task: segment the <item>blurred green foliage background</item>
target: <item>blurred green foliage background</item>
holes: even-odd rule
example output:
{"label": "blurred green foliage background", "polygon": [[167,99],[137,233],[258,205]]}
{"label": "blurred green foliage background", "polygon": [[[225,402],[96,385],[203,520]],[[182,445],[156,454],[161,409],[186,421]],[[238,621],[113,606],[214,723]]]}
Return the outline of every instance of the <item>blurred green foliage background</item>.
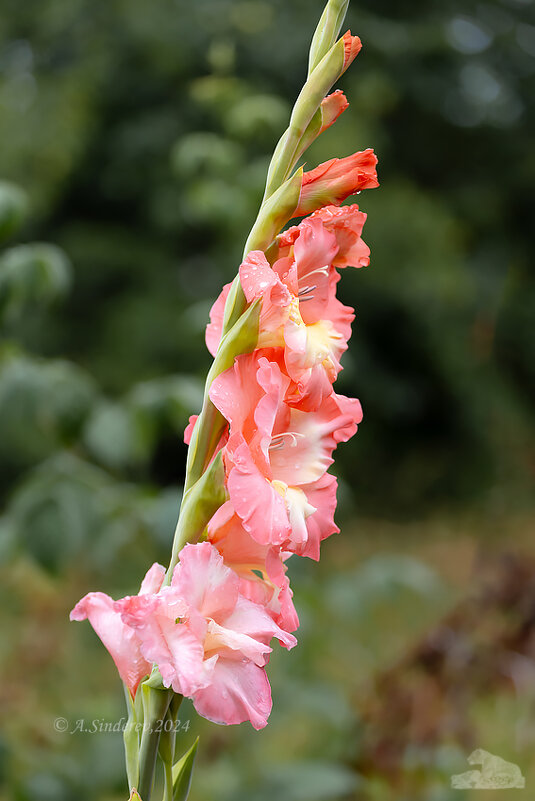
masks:
{"label": "blurred green foliage background", "polygon": [[[203,342],[208,312],[223,283],[233,278],[262,194],[267,164],[305,76],[308,45],[322,6],[321,0],[111,0],[4,0],[0,29],[0,239],[0,496],[0,619],[4,633],[0,647],[0,801],[116,801],[125,797],[120,734],[54,732],[54,718],[118,721],[124,711],[113,666],[89,627],[68,625],[68,610],[90,588],[118,595],[134,591],[149,562],[167,562],[186,460],[182,434],[188,415],[197,411],[209,358]],[[528,768],[535,744],[534,727],[517,731],[526,696],[496,689],[482,699],[475,685],[464,706],[472,735],[407,736],[396,779],[362,762],[364,689],[469,593],[477,577],[478,552],[533,554],[535,297],[527,250],[533,239],[535,20],[533,0],[353,0],[346,25],[362,37],[364,49],[340,84],[352,105],[307,154],[308,166],[372,146],[378,154],[381,189],[360,195],[373,262],[368,269],[344,271],[341,300],[356,307],[357,320],[338,390],[361,398],[365,416],[357,437],[338,453],[341,534],[325,544],[323,564],[290,564],[301,625],[300,645],[292,654],[274,653],[270,669],[276,705],[267,731],[254,735],[246,725],[231,731],[192,718],[185,747],[198,730],[204,735],[192,801],[383,799],[450,799],[449,774],[465,770],[470,740]]]}

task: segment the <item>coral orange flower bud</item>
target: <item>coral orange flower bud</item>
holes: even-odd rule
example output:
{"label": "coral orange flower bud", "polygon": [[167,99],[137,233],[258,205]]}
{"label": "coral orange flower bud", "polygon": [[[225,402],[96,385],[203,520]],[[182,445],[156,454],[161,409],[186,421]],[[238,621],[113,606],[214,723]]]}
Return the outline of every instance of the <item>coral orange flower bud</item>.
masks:
{"label": "coral orange flower bud", "polygon": [[348,108],[349,104],[344,94],[341,90],[337,90],[326,97],[322,102],[320,107],[321,115],[321,127],[318,135],[322,133],[333,124],[342,113]]}
{"label": "coral orange flower bud", "polygon": [[344,52],[343,73],[347,69],[358,54],[362,47],[361,39],[357,36],[352,36],[349,30],[343,35],[344,47]]}
{"label": "coral orange flower bud", "polygon": [[299,204],[293,216],[303,216],[327,205],[339,205],[349,196],[367,188],[373,188],[378,186],[376,171],[377,158],[371,148],[341,159],[335,158],[321,164],[312,171],[304,173]]}

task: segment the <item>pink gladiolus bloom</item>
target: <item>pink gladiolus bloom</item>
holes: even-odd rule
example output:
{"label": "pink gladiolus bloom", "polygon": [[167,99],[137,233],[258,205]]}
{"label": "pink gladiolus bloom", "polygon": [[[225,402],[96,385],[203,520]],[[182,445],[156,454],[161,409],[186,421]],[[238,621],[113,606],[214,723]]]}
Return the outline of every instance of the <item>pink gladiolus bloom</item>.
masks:
{"label": "pink gladiolus bloom", "polygon": [[293,632],[298,628],[299,623],[296,611],[292,601],[292,594],[284,563],[284,557],[279,548],[263,545],[253,540],[234,511],[231,502],[227,502],[217,511],[208,524],[208,539],[218,550],[225,562],[240,578],[240,592],[251,600],[262,605],[272,616],[276,622],[284,631]]}
{"label": "pink gladiolus bloom", "polygon": [[[70,613],[70,619],[78,621],[88,619],[115,662],[121,678],[134,698],[141,680],[151,672],[152,666],[142,655],[140,640],[135,630],[123,622],[120,613],[116,610],[114,600],[102,592],[92,592],[83,597]],[[165,575],[165,568],[155,562],[148,571],[141,585],[140,598],[159,591]]]}
{"label": "pink gladiolus bloom", "polygon": [[335,158],[321,164],[312,171],[304,173],[303,178],[299,204],[293,216],[297,217],[308,214],[324,206],[333,204],[338,205],[351,195],[368,188],[374,188],[378,186],[376,171],[377,158],[371,148],[341,159]]}
{"label": "pink gladiolus bloom", "polygon": [[165,686],[171,686],[175,692],[191,697],[198,713],[217,723],[232,724],[249,720],[257,730],[266,725],[271,706],[270,686],[264,668],[271,650],[268,642],[275,636],[288,647],[295,645],[295,638],[280,628],[262,606],[244,597],[240,590],[240,579],[223,561],[222,557],[211,543],[189,544],[183,548],[170,586],[151,596],[125,598],[115,604],[124,622],[135,629],[141,641],[142,652],[147,659],[157,664]]}
{"label": "pink gladiolus bloom", "polygon": [[338,250],[335,236],[327,230],[320,220],[306,219],[296,228],[297,234],[293,243],[292,258],[284,257],[275,262],[271,270],[264,254],[259,251],[250,252],[240,268],[240,278],[247,302],[262,298],[258,347],[284,347],[285,371],[295,384],[294,402],[307,404],[308,411],[318,408],[324,398],[330,394],[332,384],[341,368],[340,360],[351,334],[351,323],[354,318],[352,309],[343,305],[336,297],[336,286],[339,276],[332,265]]}
{"label": "pink gladiolus bloom", "polygon": [[258,543],[278,545],[291,552],[312,556],[318,554],[318,541],[337,530],[332,517],[335,505],[335,479],[325,474],[332,461],[332,452],[338,443],[349,439],[356,431],[362,416],[359,402],[331,392],[316,411],[305,411],[284,401],[291,382],[275,360],[281,351],[256,351],[252,354],[238,356],[233,367],[216,378],[212,384],[209,397],[230,424],[230,436],[224,451],[228,490],[231,502],[244,527]]}
{"label": "pink gladiolus bloom", "polygon": [[[327,231],[335,236],[338,250],[332,262],[333,266],[341,268],[351,266],[358,268],[369,265],[370,250],[361,238],[363,227],[367,217],[365,213],[360,211],[357,203],[346,206],[326,206],[318,210],[308,217],[306,221],[320,220]],[[302,222],[299,226],[293,226],[286,230],[277,238],[279,258],[288,256],[292,247],[301,233]]]}

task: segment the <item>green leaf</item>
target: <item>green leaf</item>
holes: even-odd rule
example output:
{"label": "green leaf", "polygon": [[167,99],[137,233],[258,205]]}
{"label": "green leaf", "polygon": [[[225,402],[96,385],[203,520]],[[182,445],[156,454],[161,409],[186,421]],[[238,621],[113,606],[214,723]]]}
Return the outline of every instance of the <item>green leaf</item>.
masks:
{"label": "green leaf", "polygon": [[93,455],[101,462],[108,467],[119,468],[130,465],[144,464],[149,458],[153,448],[155,432],[154,420],[141,409],[137,409],[128,404],[103,402],[97,406],[88,422],[84,435],[85,442]]}
{"label": "green leaf", "polygon": [[61,360],[45,361],[14,353],[7,353],[3,359],[0,354],[0,459],[13,466],[25,466],[44,458],[57,448],[69,444],[78,434],[88,415],[95,396],[95,389],[92,379],[76,365]]}
{"label": "green leaf", "polygon": [[27,196],[18,186],[6,181],[0,181],[0,241],[5,240],[19,228],[23,221],[27,210],[28,204]]}
{"label": "green leaf", "polygon": [[173,775],[173,801],[185,801],[187,800],[191,784],[193,768],[198,745],[199,738],[197,738],[191,747],[173,767],[172,773]]}
{"label": "green leaf", "polygon": [[66,293],[70,286],[71,278],[70,263],[61,249],[45,242],[13,247],[4,253],[0,259],[0,312],[8,318],[18,317],[28,307],[36,305],[48,305]]}
{"label": "green leaf", "polygon": [[296,172],[268,197],[263,204],[247,241],[244,251],[244,256],[252,250],[265,250],[284,226],[292,217],[299,203],[302,182],[303,168],[299,168]]}

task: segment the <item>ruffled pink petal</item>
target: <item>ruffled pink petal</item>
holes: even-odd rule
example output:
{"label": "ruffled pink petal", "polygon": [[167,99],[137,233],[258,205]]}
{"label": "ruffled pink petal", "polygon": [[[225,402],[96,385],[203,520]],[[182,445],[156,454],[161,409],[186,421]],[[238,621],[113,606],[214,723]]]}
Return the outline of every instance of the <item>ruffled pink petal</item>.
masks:
{"label": "ruffled pink petal", "polygon": [[236,572],[240,579],[240,593],[246,598],[262,606],[285,632],[295,631],[300,624],[292,601],[292,594],[285,568],[278,548],[260,544],[254,540],[244,528],[239,517],[235,513],[230,500],[217,511],[208,524],[208,538],[221,554],[226,564]]}
{"label": "ruffled pink petal", "polygon": [[165,686],[172,687],[174,691],[188,696],[201,687],[208,684],[213,663],[205,663],[203,643],[207,624],[200,625],[201,621],[197,620],[195,633],[190,626],[176,621],[189,611],[186,603],[167,587],[157,595],[133,596],[122,599],[115,603],[115,608],[127,625],[134,629],[139,640],[142,653],[149,663],[157,663]]}
{"label": "ruffled pink petal", "polygon": [[358,54],[363,46],[359,37],[351,35],[349,30],[343,35],[344,47],[344,58],[343,71],[347,70],[347,69]]}
{"label": "ruffled pink petal", "polygon": [[235,359],[234,366],[221,374],[213,381],[210,390],[210,397],[215,406],[229,422],[231,435],[239,432],[258,452],[259,458],[265,453],[271,439],[271,432],[285,393],[290,383],[288,378],[282,373],[278,364],[265,357],[264,353],[272,358],[276,351],[269,349],[255,351],[251,354],[240,355]]}
{"label": "ruffled pink petal", "polygon": [[265,726],[272,707],[271,690],[265,670],[250,661],[237,661],[219,658],[214,668],[210,685],[204,689],[196,692],[193,698],[195,708],[199,714],[216,723],[225,725],[236,724],[249,720],[255,729],[261,729]]}
{"label": "ruffled pink petal", "polygon": [[141,643],[135,631],[123,622],[121,615],[114,607],[114,601],[107,594],[95,592],[87,595],[78,602],[70,614],[70,619],[78,621],[88,619],[93,628],[112,657],[122,680],[128,688],[133,698],[141,680],[151,672],[152,666],[144,657],[141,651]]}
{"label": "ruffled pink petal", "polygon": [[236,512],[242,521],[245,528],[256,541],[263,544],[280,544],[286,540],[290,530],[289,522],[284,500],[271,483],[259,470],[246,443],[242,441],[233,451],[232,456],[233,466],[228,475],[228,489],[231,501]]}
{"label": "ruffled pink petal", "polygon": [[296,382],[291,393],[287,395],[285,402],[290,405],[297,406],[304,411],[316,411],[324,401],[332,392],[332,385],[323,365],[318,364],[302,373]]}
{"label": "ruffled pink petal", "polygon": [[321,104],[320,108],[322,117],[322,125],[319,134],[323,133],[326,129],[330,127],[343,112],[348,108],[349,104],[344,94],[341,90],[336,90],[336,91],[325,97]]}
{"label": "ruffled pink petal", "polygon": [[217,621],[224,619],[231,613],[237,603],[239,591],[239,580],[235,573],[223,563],[223,559],[215,547],[208,542],[194,544],[186,544],[180,553],[180,560],[174,570],[171,586],[186,603],[190,609],[195,609],[205,618],[211,618]]}
{"label": "ruffled pink petal", "polygon": [[348,266],[359,267],[369,266],[370,249],[361,238],[363,229],[367,216],[364,212],[360,211],[357,203],[346,206],[327,206],[317,211],[312,215],[312,219],[321,219],[326,228],[335,235],[339,250],[333,262],[334,267],[344,267]]}
{"label": "ruffled pink petal", "polygon": [[155,562],[147,572],[141,584],[139,595],[153,593],[157,593],[161,587],[167,570],[161,565]]}
{"label": "ruffled pink petal", "polygon": [[193,431],[199,415],[192,415],[189,417],[189,421],[184,431],[184,443],[189,446],[193,432]]}
{"label": "ruffled pink petal", "polygon": [[262,251],[251,251],[240,266],[239,271],[240,280],[247,302],[249,303],[268,294],[269,290],[281,282],[278,276],[272,269]]}
{"label": "ruffled pink petal", "polygon": [[[233,612],[227,618],[224,623],[225,627],[250,638],[254,641],[266,646],[274,636],[289,649],[296,645],[296,638],[291,634],[281,629],[263,607],[247,599],[240,597]],[[261,662],[252,656],[248,656],[260,666],[268,661]],[[271,649],[263,652],[268,653]]]}
{"label": "ruffled pink petal", "polygon": [[[271,647],[245,634],[236,631],[232,628],[218,625],[213,620],[208,623],[208,630],[205,645],[206,653],[216,653],[220,656],[240,657],[249,659],[259,666],[264,666],[268,660],[268,655],[272,651]],[[253,607],[262,608],[248,601]]]}
{"label": "ruffled pink petal", "polygon": [[319,479],[332,463],[332,452],[340,442],[347,441],[357,430],[357,424],[362,420],[362,410],[358,400],[345,397],[332,392],[316,411],[304,411],[297,407],[291,409],[287,428],[281,431],[275,429],[270,452],[270,465],[272,478],[293,487],[311,483]]}
{"label": "ruffled pink petal", "polygon": [[306,519],[307,539],[295,552],[302,556],[311,558],[317,561],[320,556],[320,542],[334,533],[338,533],[339,529],[334,522],[334,514],[336,507],[336,499],[337,481],[335,477],[328,473],[312,485],[302,487],[310,504],[317,510]]}
{"label": "ruffled pink petal", "polygon": [[229,283],[224,286],[222,291],[214,303],[210,311],[210,323],[207,325],[205,337],[207,347],[212,356],[215,356],[221,338],[223,325],[225,303],[231,288],[232,284]]}

